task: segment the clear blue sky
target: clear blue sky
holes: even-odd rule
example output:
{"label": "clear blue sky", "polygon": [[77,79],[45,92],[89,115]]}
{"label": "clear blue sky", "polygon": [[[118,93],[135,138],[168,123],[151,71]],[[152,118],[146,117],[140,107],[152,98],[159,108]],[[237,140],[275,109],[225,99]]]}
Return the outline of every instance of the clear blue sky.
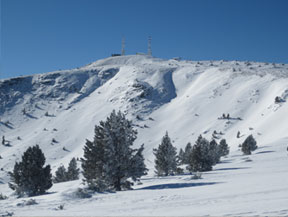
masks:
{"label": "clear blue sky", "polygon": [[126,53],[147,52],[147,36],[152,35],[152,51],[154,56],[162,58],[180,57],[184,59],[201,60],[245,60],[269,62],[279,62],[288,63],[288,0],[283,0],[131,0],[1,0],[1,65],[0,78],[4,78],[78,67],[99,59],[107,57],[114,53],[121,53],[121,37],[126,37]]}

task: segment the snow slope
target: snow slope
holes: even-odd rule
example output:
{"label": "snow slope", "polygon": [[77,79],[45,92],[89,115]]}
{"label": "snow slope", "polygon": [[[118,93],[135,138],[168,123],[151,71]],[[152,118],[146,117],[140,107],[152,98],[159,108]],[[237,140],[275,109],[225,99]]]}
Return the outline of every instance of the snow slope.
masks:
{"label": "snow slope", "polygon": [[[288,215],[288,171],[287,164],[288,158],[286,150],[288,140],[287,133],[288,106],[286,102],[288,95],[288,66],[284,64],[272,64],[255,62],[223,61],[203,61],[199,62],[189,61],[163,60],[141,55],[113,57],[97,61],[81,68],[10,79],[0,80],[0,136],[5,135],[5,139],[10,141],[10,147],[0,146],[0,168],[0,192],[10,196],[8,200],[0,201],[0,212],[12,211],[17,215],[236,215]],[[39,204],[32,206],[16,206],[24,199],[16,199],[8,187],[7,171],[11,171],[15,163],[29,146],[38,144],[45,154],[47,163],[52,165],[53,173],[61,163],[66,166],[72,157],[82,157],[85,138],[92,139],[94,126],[107,117],[113,109],[120,110],[126,113],[128,118],[132,119],[138,131],[138,138],[135,145],[139,146],[144,142],[146,163],[150,173],[142,179],[142,184],[134,187],[138,190],[105,194],[97,194],[88,199],[77,199],[72,194],[81,184],[81,180],[72,182],[56,184],[48,191],[52,194],[35,197]],[[188,142],[194,142],[200,133],[209,140],[214,130],[224,133],[217,137],[226,139],[230,147],[231,153],[222,163],[216,166],[214,171],[203,174],[203,180],[191,180],[190,175],[161,178],[154,177],[154,159],[153,150],[159,143],[166,130],[177,148],[184,148]],[[251,157],[249,162],[238,149],[238,145],[250,134],[254,135],[260,148]],[[224,114],[230,113],[231,120],[217,119]],[[275,96],[280,96],[285,101],[281,103],[274,103]],[[65,204],[64,210],[57,210],[57,205]],[[239,130],[242,137],[235,138]]]}

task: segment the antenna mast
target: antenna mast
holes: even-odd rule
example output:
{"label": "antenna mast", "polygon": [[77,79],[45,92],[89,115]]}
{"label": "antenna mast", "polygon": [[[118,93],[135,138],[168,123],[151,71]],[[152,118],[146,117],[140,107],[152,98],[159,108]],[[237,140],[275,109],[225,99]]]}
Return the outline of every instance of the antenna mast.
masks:
{"label": "antenna mast", "polygon": [[122,44],[121,55],[124,56],[125,54],[125,39],[123,36],[122,40]]}
{"label": "antenna mast", "polygon": [[148,55],[151,56],[152,56],[152,51],[151,44],[152,38],[150,35],[148,38]]}

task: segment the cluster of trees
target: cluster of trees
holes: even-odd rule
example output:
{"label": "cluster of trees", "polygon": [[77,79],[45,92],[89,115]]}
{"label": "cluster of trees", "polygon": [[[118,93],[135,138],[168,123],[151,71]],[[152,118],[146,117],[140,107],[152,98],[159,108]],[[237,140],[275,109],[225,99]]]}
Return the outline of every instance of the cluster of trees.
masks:
{"label": "cluster of trees", "polygon": [[[105,191],[114,190],[119,191],[123,189],[130,189],[134,181],[138,181],[140,177],[147,174],[147,169],[144,163],[144,159],[143,155],[144,145],[137,149],[133,148],[132,146],[137,137],[137,132],[133,129],[131,121],[127,120],[123,113],[113,111],[105,122],[101,120],[100,124],[95,126],[95,135],[93,141],[87,140],[84,149],[84,155],[81,159],[84,180],[90,189],[97,191]],[[31,196],[43,194],[52,186],[52,177],[50,165],[44,167],[45,161],[45,157],[38,145],[27,148],[22,157],[22,161],[15,164],[13,171],[9,173],[11,180],[9,184],[10,188],[16,191],[19,196],[26,195]],[[75,157],[70,161],[67,172],[65,166],[59,166],[53,179],[54,183],[79,179],[79,169],[77,169],[77,163]]]}
{"label": "cluster of trees", "polygon": [[176,147],[173,146],[167,131],[166,133],[157,149],[154,149],[155,161],[155,171],[158,176],[164,176],[171,175],[183,172],[178,166],[184,164],[188,164],[187,168],[190,172],[194,172],[199,171],[199,172],[206,171],[210,171],[214,165],[220,162],[221,157],[229,154],[229,148],[227,144],[225,139],[222,139],[219,144],[213,138],[210,142],[204,138],[200,135],[197,140],[193,147],[190,142],[186,146],[184,152],[181,148],[178,155],[177,154]]}
{"label": "cluster of trees", "polygon": [[[114,111],[107,117],[106,121],[100,121],[99,125],[96,125],[94,131],[95,135],[93,141],[87,140],[84,149],[84,155],[81,159],[82,173],[84,178],[83,181],[87,184],[88,188],[99,192],[108,191],[118,191],[130,189],[135,181],[139,181],[141,176],[146,175],[148,170],[145,165],[143,156],[144,144],[138,148],[133,148],[133,144],[137,137],[137,131],[133,129],[132,122],[126,119],[123,113]],[[209,141],[200,135],[193,146],[189,142],[177,155],[177,150],[173,145],[167,131],[158,147],[159,148],[153,150],[155,157],[155,171],[158,176],[165,176],[182,173],[184,171],[178,166],[185,164],[190,172],[201,171],[210,171],[215,164],[219,163],[221,157],[229,154],[229,148],[224,138],[218,143],[213,139]],[[70,162],[67,170],[63,165],[58,168],[53,179],[52,177],[50,165],[45,166],[45,157],[38,145],[27,148],[22,157],[22,161],[15,164],[13,171],[9,173],[11,180],[9,187],[14,190],[20,196],[24,194],[31,196],[42,194],[52,186],[52,181],[55,183],[79,179],[79,170],[77,167],[77,162],[74,157]],[[249,154],[257,148],[256,142],[251,134],[242,145],[242,150],[244,154]]]}
{"label": "cluster of trees", "polygon": [[80,169],[78,168],[77,167],[77,163],[76,158],[72,158],[70,162],[69,163],[67,171],[66,168],[62,165],[59,167],[58,168],[56,172],[55,171],[55,175],[53,178],[53,182],[56,183],[69,181],[78,180],[79,178],[79,173]]}

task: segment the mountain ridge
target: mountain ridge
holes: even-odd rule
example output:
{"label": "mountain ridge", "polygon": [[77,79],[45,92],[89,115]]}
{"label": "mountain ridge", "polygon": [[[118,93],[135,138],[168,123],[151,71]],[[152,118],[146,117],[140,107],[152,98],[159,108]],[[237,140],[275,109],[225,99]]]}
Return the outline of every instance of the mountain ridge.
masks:
{"label": "mountain ridge", "polygon": [[[161,60],[150,56],[133,56],[110,57],[76,69],[51,72],[10,79],[0,80],[0,137],[4,136],[9,146],[0,145],[0,193],[10,197],[5,200],[0,200],[0,215],[12,212],[20,216],[61,215],[99,215],[112,216],[143,215],[147,216],[164,215],[224,215],[282,215],[287,216],[287,148],[288,139],[287,135],[288,93],[288,65],[253,62],[225,61],[195,61]],[[113,109],[123,111],[131,121],[138,132],[138,137],[134,144],[137,148],[144,143],[144,152],[145,164],[149,170],[147,175],[141,178],[141,182],[132,187],[136,190],[101,194],[95,193],[84,199],[79,197],[79,188],[85,187],[80,179],[75,181],[54,184],[47,194],[31,198],[38,204],[31,206],[25,206],[22,198],[17,198],[8,186],[9,179],[8,172],[12,170],[16,161],[20,161],[23,152],[30,146],[38,144],[46,158],[46,164],[50,164],[53,174],[60,165],[67,166],[72,157],[82,158],[85,139],[93,140],[94,127],[108,116]],[[214,167],[213,171],[202,173],[202,179],[195,180],[188,174],[178,176],[156,177],[154,173],[154,159],[153,148],[157,147],[167,130],[172,142],[177,149],[184,148],[188,142],[194,143],[200,134],[209,140],[213,137],[218,141],[223,138],[227,140],[231,153]],[[243,156],[238,146],[251,133],[256,140],[259,148],[250,156]],[[240,138],[236,137],[240,131]]]}

